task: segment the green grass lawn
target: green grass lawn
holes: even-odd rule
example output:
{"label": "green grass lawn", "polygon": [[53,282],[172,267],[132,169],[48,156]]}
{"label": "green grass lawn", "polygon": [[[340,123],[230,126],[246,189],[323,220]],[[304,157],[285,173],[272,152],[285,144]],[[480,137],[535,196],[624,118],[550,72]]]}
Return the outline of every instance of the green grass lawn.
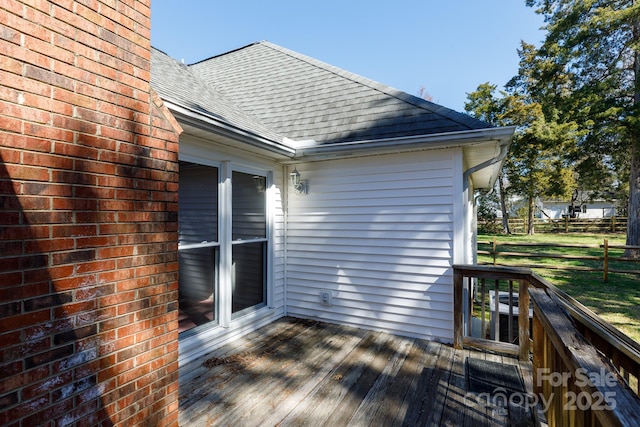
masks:
{"label": "green grass lawn", "polygon": [[[602,260],[564,260],[548,258],[527,257],[509,258],[498,256],[496,264],[530,266],[535,272],[563,290],[635,340],[640,343],[640,275],[634,274],[609,273],[608,282],[604,283],[602,271],[570,271],[553,268],[568,266],[602,269]],[[572,234],[554,233],[529,236],[525,234],[507,235],[497,235],[498,252],[518,252],[542,254],[562,254],[576,256],[602,256],[603,252],[602,248],[560,248],[515,246],[501,247],[500,243],[508,242],[517,243],[521,242],[581,245],[601,245],[606,237],[611,245],[624,245],[625,237],[619,234]],[[627,262],[613,261],[609,263],[611,269],[630,270],[640,270],[640,262],[631,263]],[[491,250],[494,235],[482,234],[478,236],[478,250]],[[478,255],[478,263],[491,263],[494,259],[489,255]],[[623,251],[610,249],[610,256],[621,256]]]}

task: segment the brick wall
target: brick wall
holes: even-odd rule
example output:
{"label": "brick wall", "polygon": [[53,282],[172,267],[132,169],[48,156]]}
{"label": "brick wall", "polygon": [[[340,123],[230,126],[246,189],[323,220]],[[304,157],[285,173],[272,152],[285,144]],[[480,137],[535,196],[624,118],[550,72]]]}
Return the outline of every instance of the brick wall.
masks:
{"label": "brick wall", "polygon": [[0,425],[123,425],[177,425],[177,144],[179,127],[149,87],[150,57],[150,0],[23,0],[0,0],[0,249]]}

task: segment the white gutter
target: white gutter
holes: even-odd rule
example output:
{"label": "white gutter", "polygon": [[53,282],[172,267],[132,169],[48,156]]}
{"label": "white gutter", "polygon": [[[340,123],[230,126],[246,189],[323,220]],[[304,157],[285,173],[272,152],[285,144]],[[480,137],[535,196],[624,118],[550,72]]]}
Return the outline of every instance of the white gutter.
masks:
{"label": "white gutter", "polygon": [[499,127],[465,131],[441,133],[435,134],[403,137],[328,144],[319,145],[297,146],[295,160],[316,160],[346,157],[357,155],[364,155],[385,154],[391,152],[421,151],[426,150],[449,148],[466,147],[485,143],[491,140],[503,140],[512,136],[515,127]]}
{"label": "white gutter", "polygon": [[500,152],[497,156],[490,159],[475,166],[471,167],[464,171],[463,176],[463,180],[464,190],[468,190],[469,181],[469,177],[474,173],[478,171],[486,168],[503,161],[506,157],[508,153],[509,145],[511,144],[508,143],[500,145]]}

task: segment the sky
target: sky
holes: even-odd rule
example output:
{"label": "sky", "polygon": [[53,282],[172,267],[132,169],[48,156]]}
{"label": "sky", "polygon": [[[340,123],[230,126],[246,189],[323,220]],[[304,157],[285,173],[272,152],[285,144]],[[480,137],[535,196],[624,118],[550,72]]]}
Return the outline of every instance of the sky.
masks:
{"label": "sky", "polygon": [[180,0],[151,0],[151,44],[176,59],[189,64],[263,40],[271,42],[411,94],[418,95],[423,88],[437,104],[463,112],[467,95],[484,82],[495,84],[500,88],[518,72],[518,49],[522,40],[538,45],[544,37],[542,18],[525,5],[525,0],[326,0],[315,1],[293,0]]}

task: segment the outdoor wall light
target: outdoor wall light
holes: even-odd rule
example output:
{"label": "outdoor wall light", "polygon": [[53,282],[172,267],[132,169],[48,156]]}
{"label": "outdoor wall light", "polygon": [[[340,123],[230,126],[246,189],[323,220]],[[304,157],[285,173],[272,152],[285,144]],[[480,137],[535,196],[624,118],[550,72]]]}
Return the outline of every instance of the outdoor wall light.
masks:
{"label": "outdoor wall light", "polygon": [[266,188],[266,177],[262,176],[255,175],[253,178],[256,188],[256,190],[260,193],[264,192]]}
{"label": "outdoor wall light", "polygon": [[290,176],[291,184],[295,190],[297,194],[307,194],[307,181],[305,180],[301,180],[300,178],[300,174],[297,170],[297,168],[294,168],[293,172],[290,173]]}

